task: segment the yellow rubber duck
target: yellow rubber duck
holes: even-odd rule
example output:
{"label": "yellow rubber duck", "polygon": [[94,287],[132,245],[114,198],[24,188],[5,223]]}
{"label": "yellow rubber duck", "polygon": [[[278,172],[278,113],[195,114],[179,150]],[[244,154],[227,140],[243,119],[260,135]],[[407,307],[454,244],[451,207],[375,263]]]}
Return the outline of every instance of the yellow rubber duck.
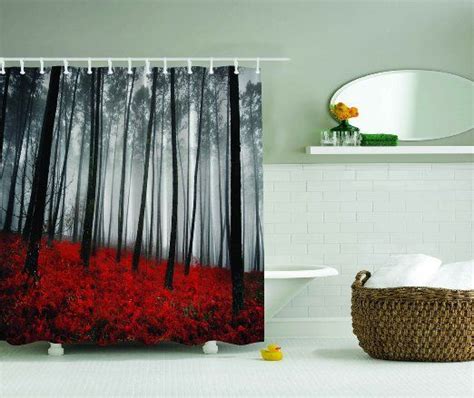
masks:
{"label": "yellow rubber duck", "polygon": [[271,344],[269,345],[268,345],[267,349],[261,349],[260,352],[263,359],[267,361],[279,361],[283,359],[283,354],[281,351],[281,347],[275,344]]}

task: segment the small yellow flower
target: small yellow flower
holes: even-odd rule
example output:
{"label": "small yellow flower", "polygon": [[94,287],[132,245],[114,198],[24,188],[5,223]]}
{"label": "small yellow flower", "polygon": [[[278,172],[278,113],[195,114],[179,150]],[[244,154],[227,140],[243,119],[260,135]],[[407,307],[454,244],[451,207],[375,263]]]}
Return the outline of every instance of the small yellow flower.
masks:
{"label": "small yellow flower", "polygon": [[358,114],[358,109],[355,107],[351,107],[350,109],[350,113],[351,117],[356,117],[360,114]]}
{"label": "small yellow flower", "polygon": [[341,102],[331,106],[330,110],[337,119],[341,121],[346,120],[353,117],[357,117],[359,115],[358,110],[356,107],[349,107],[345,104]]}

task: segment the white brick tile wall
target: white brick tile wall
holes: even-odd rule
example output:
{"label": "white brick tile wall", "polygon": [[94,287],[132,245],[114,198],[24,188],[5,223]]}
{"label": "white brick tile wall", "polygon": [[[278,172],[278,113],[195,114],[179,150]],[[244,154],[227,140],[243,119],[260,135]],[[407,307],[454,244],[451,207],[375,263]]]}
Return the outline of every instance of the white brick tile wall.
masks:
{"label": "white brick tile wall", "polygon": [[473,258],[474,165],[470,163],[421,163],[398,163],[394,164],[320,164],[298,165],[264,165],[264,211],[266,266],[268,270],[274,267],[298,268],[299,266],[325,264],[333,266],[340,272],[339,276],[317,279],[311,284],[276,316],[291,318],[322,317],[344,317],[350,315],[350,286],[357,271],[364,269],[373,270],[385,263],[391,255],[407,253],[424,253],[436,256],[447,262]]}

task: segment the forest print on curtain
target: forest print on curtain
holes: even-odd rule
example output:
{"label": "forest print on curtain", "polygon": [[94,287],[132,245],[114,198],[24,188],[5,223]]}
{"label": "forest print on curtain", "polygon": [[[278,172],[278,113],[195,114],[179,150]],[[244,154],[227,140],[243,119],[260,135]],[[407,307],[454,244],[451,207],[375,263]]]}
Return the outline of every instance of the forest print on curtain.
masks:
{"label": "forest print on curtain", "polygon": [[254,69],[241,68],[237,75],[232,67],[215,67],[213,73],[203,67],[167,69],[153,68],[146,74],[144,68],[114,68],[113,74],[108,74],[107,68],[69,68],[67,75],[60,66],[46,69],[43,75],[38,68],[26,68],[22,75],[19,68],[8,68],[0,78],[0,146],[2,157],[0,165],[0,339],[16,344],[44,340],[61,343],[88,342],[103,344],[131,341],[153,344],[164,340],[192,344],[213,340],[242,344],[264,340],[263,297],[262,167],[261,83]]}

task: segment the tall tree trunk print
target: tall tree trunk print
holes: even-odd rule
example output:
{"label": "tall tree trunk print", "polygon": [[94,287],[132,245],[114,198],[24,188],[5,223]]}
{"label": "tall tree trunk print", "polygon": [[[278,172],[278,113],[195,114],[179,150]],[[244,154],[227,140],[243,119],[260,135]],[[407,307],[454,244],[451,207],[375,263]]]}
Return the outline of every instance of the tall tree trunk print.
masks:
{"label": "tall tree trunk print", "polygon": [[187,74],[187,113],[188,111],[187,120],[187,149],[188,147],[187,156],[187,174],[186,178],[187,184],[186,200],[185,205],[185,225],[183,233],[183,250],[184,262],[186,262],[186,255],[188,250],[189,238],[189,213],[190,205],[191,183],[191,74]]}
{"label": "tall tree trunk print", "polygon": [[[59,149],[61,138],[61,126],[63,111],[65,99],[65,82],[67,76],[63,75],[61,81],[60,99],[59,110],[54,141],[55,146],[54,151],[50,182],[49,208],[48,211],[48,231],[52,230],[53,214],[54,203],[55,197],[56,175],[56,170],[58,161],[58,157]],[[57,193],[58,199],[60,201],[60,192]],[[52,241],[48,239],[49,245]]]}
{"label": "tall tree trunk print", "polygon": [[100,100],[98,103],[99,109],[97,122],[98,126],[97,130],[99,137],[98,136],[97,157],[98,166],[97,175],[96,190],[95,199],[96,203],[95,205],[92,241],[92,246],[91,251],[92,255],[95,255],[100,234],[101,209],[102,187],[103,183],[102,179],[103,175],[103,148],[104,144],[103,121],[103,90],[104,80],[102,79],[100,86],[98,89]]}
{"label": "tall tree trunk print", "polygon": [[32,89],[31,89],[29,102],[27,108],[27,114],[25,122],[26,136],[25,153],[25,157],[23,163],[23,171],[21,181],[20,205],[18,217],[18,225],[17,230],[20,231],[22,230],[23,217],[24,213],[24,204],[25,196],[26,180],[27,168],[29,155],[29,151],[31,134],[30,135],[33,116],[33,103],[36,89],[37,73],[35,70],[35,74],[32,81]]}
{"label": "tall tree trunk print", "polygon": [[59,84],[61,72],[61,67],[57,66],[51,68],[49,85],[41,132],[41,136],[35,168],[33,183],[37,187],[35,191],[36,195],[29,200],[35,202],[32,218],[31,229],[24,269],[32,277],[37,278],[38,258],[39,254],[41,237],[43,228],[47,189],[53,133],[59,88]]}
{"label": "tall tree trunk print", "polygon": [[177,219],[178,205],[177,201],[178,191],[178,175],[177,152],[176,112],[175,85],[175,69],[171,69],[170,85],[171,95],[171,135],[172,157],[172,206],[170,239],[168,260],[167,265],[165,279],[165,287],[171,290],[173,287],[173,278],[175,259],[177,228]]}
{"label": "tall tree trunk print", "polygon": [[225,186],[225,224],[227,243],[227,257],[229,262],[230,232],[230,174],[230,116],[230,95],[229,85],[227,85],[227,94],[226,117],[226,127],[227,131],[226,140],[226,153]]}
{"label": "tall tree trunk print", "polygon": [[[63,163],[61,171],[58,192],[58,196],[52,216],[52,220],[48,226],[48,238],[50,245],[54,238],[57,222],[61,200],[62,198],[64,204],[64,199],[61,195],[65,187],[66,179],[66,171],[68,159],[73,122],[76,103],[76,96],[78,84],[79,76],[79,71],[77,71],[75,79],[73,93],[71,109],[68,127],[66,132],[65,143],[65,151]],[[49,199],[53,202],[53,196]]]}
{"label": "tall tree trunk print", "polygon": [[6,212],[3,230],[5,232],[10,232],[12,227],[14,209],[15,203],[17,179],[23,145],[23,141],[27,119],[29,112],[30,103],[31,103],[34,92],[34,85],[31,89],[25,113],[24,108],[24,97],[26,89],[26,81],[27,77],[25,74],[21,79],[21,94],[20,117],[18,118],[17,125],[18,126],[15,147],[16,149],[14,158],[13,169],[10,181],[10,187]]}
{"label": "tall tree trunk print", "polygon": [[160,159],[158,175],[158,184],[157,207],[157,223],[156,244],[157,248],[155,257],[157,261],[161,261],[162,257],[162,228],[161,195],[163,184],[163,180],[162,176],[163,168],[164,141],[164,126],[165,92],[164,87],[161,87],[162,94],[161,97],[161,127],[160,150]]}
{"label": "tall tree trunk print", "polygon": [[10,82],[11,69],[7,68],[4,78],[4,87],[3,94],[2,107],[0,111],[0,165],[3,160],[3,152],[4,138],[5,126],[6,114],[8,99],[9,82]]}
{"label": "tall tree trunk print", "polygon": [[200,96],[199,116],[197,138],[198,139],[197,144],[195,164],[194,170],[193,191],[193,203],[191,219],[191,223],[189,241],[186,258],[185,259],[185,274],[188,275],[190,271],[190,266],[192,258],[194,238],[196,220],[197,198],[197,190],[199,169],[200,153],[201,150],[202,132],[203,106],[204,102],[204,91],[206,71],[203,71],[202,76]]}
{"label": "tall tree trunk print", "polygon": [[75,243],[78,239],[79,233],[80,215],[79,217],[80,209],[79,210],[80,204],[81,189],[82,171],[84,156],[85,148],[85,139],[87,128],[88,121],[87,118],[88,112],[84,109],[84,117],[81,137],[80,152],[77,181],[76,186],[76,190],[74,207],[73,234],[72,239]]}
{"label": "tall tree trunk print", "polygon": [[[118,135],[116,135],[115,139],[114,148],[113,161],[112,166],[113,170],[112,171],[111,191],[112,195],[114,192],[116,169],[116,161],[117,149]],[[111,238],[113,214],[114,206],[114,202],[113,199],[110,203],[109,216],[109,223],[107,235],[107,247],[110,247]]]}
{"label": "tall tree trunk print", "polygon": [[228,72],[230,96],[230,111],[231,137],[230,158],[231,176],[230,187],[231,191],[230,196],[231,207],[230,236],[230,261],[232,281],[232,304],[233,314],[237,315],[244,305],[244,300],[243,296],[244,288],[244,266],[242,256],[242,228],[241,197],[241,164],[240,121],[239,98],[239,86],[238,75],[234,73],[234,67],[229,67]]}
{"label": "tall tree trunk print", "polygon": [[30,114],[28,118],[28,124],[26,132],[26,139],[25,156],[23,164],[23,171],[21,179],[21,184],[20,205],[18,219],[18,226],[17,230],[22,231],[23,220],[24,212],[25,198],[27,171],[28,171],[29,155],[31,139],[31,127],[33,116],[32,118],[33,107],[32,103],[30,109]]}
{"label": "tall tree trunk print", "polygon": [[133,254],[132,267],[137,272],[141,253],[143,233],[144,217],[147,196],[148,186],[148,174],[150,157],[151,143],[151,139],[153,128],[153,123],[155,114],[156,102],[156,94],[157,68],[153,68],[153,76],[152,91],[150,105],[150,111],[147,132],[145,155],[142,189],[139,216],[134,250]]}
{"label": "tall tree trunk print", "polygon": [[81,251],[80,255],[85,267],[89,266],[91,251],[92,238],[96,193],[98,149],[99,129],[100,96],[101,78],[101,73],[100,69],[93,69],[91,80],[91,121],[90,154],[88,180],[86,203]]}
{"label": "tall tree trunk print", "polygon": [[254,134],[255,129],[254,126],[254,116],[252,110],[252,104],[251,102],[250,113],[250,130],[252,145],[253,166],[254,178],[254,188],[255,206],[254,210],[255,214],[255,241],[254,270],[256,270],[261,262],[261,243],[260,226],[261,222],[260,217],[260,197],[259,193],[260,189],[259,182],[260,178],[258,169],[257,148],[256,142],[256,138]]}
{"label": "tall tree trunk print", "polygon": [[[147,249],[147,257],[151,259],[153,247],[154,231],[154,222],[155,200],[156,171],[155,163],[156,157],[156,104],[155,107],[153,122],[152,147],[151,162],[152,171],[151,182],[151,195],[150,212],[149,233],[149,237]],[[155,101],[156,103],[156,96]]]}
{"label": "tall tree trunk print", "polygon": [[214,83],[214,105],[216,133],[217,158],[218,182],[219,208],[220,231],[219,242],[219,252],[218,263],[219,267],[223,268],[224,243],[224,239],[225,225],[223,212],[222,189],[222,182],[221,159],[221,147],[219,125],[219,92],[217,89],[217,78]]}
{"label": "tall tree trunk print", "polygon": [[127,243],[128,235],[128,228],[130,224],[129,214],[131,197],[132,197],[133,173],[134,169],[135,169],[134,165],[134,161],[136,153],[136,150],[138,143],[137,131],[136,130],[132,136],[132,140],[131,144],[132,148],[131,152],[130,157],[128,172],[128,187],[126,199],[125,210],[125,214],[124,221],[125,219],[124,239]]}
{"label": "tall tree trunk print", "polygon": [[[65,211],[66,197],[66,185],[64,184],[62,189],[62,193],[61,200],[62,198],[61,212],[59,218],[59,227],[58,225],[59,231],[59,235],[61,239],[63,238],[64,234]],[[67,171],[65,171],[65,178],[67,178]]]}
{"label": "tall tree trunk print", "polygon": [[136,71],[134,68],[130,79],[131,81],[124,119],[123,146],[122,149],[122,165],[120,185],[118,219],[118,233],[116,255],[116,261],[120,262],[121,258],[122,244],[123,237],[124,219],[125,193],[126,166],[128,133],[130,117],[130,112]]}

